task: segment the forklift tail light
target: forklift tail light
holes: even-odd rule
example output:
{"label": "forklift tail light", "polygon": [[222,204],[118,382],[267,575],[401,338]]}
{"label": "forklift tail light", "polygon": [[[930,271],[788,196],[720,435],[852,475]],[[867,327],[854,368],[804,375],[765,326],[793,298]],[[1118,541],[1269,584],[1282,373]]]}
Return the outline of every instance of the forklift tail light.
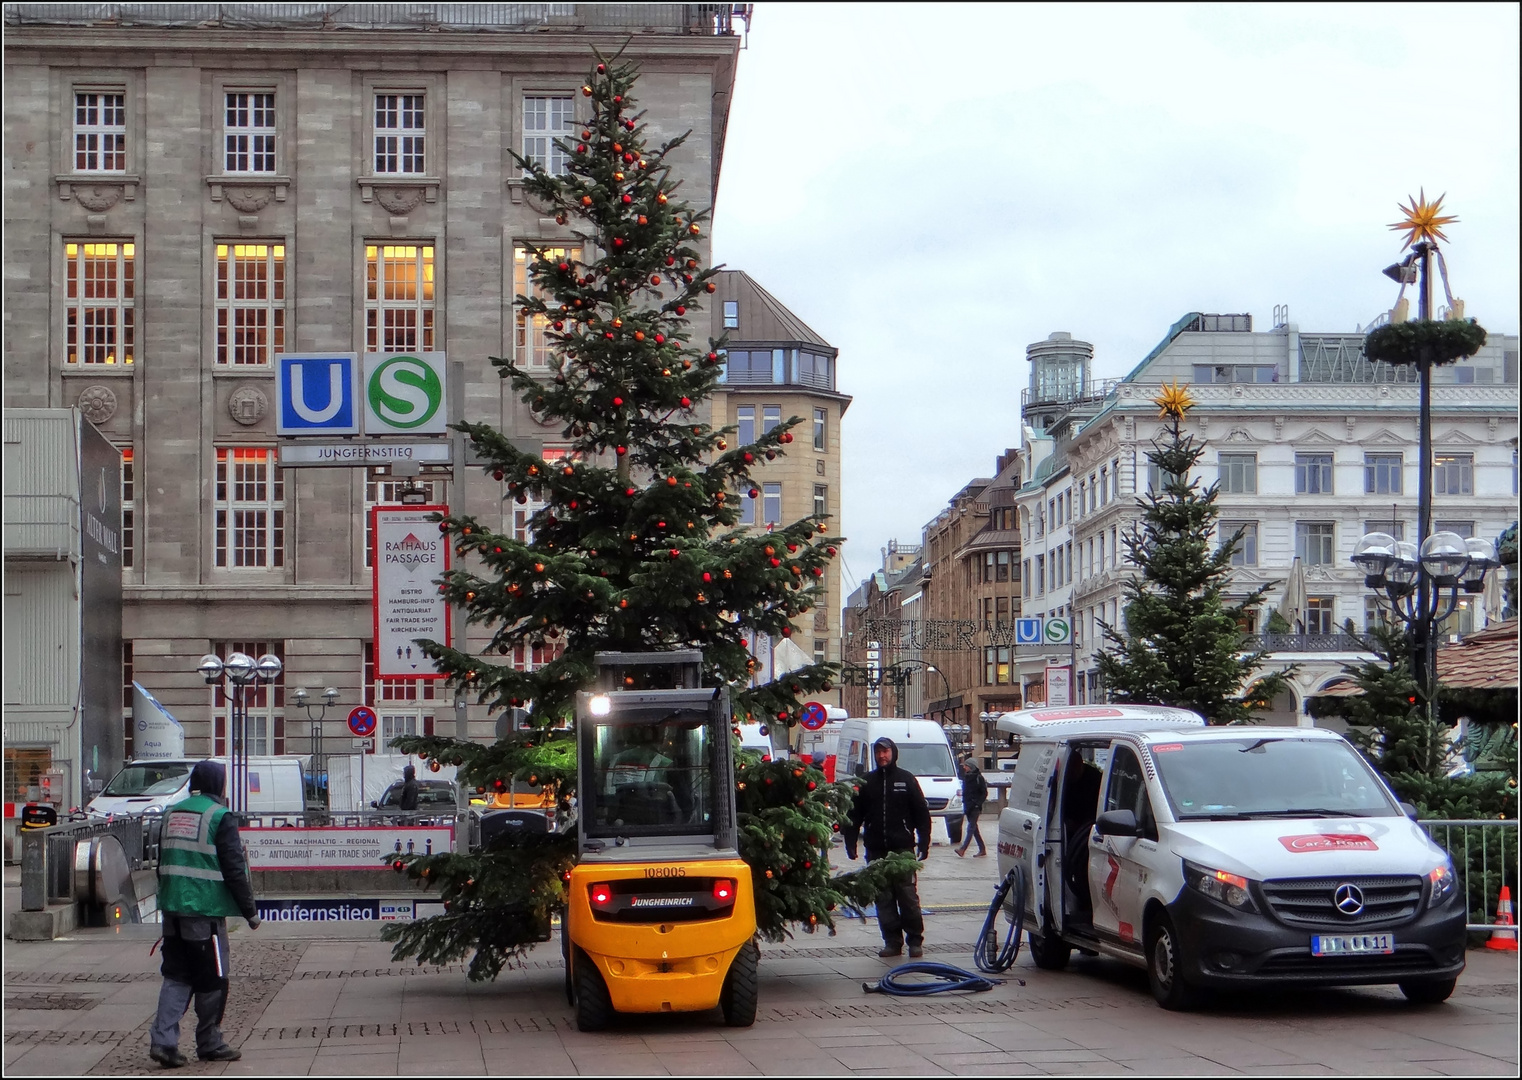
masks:
{"label": "forklift tail light", "polygon": [[736,889],[736,881],[732,879],[721,879],[715,880],[713,887],[713,895],[716,900],[729,902],[734,900]]}
{"label": "forklift tail light", "polygon": [[603,907],[611,903],[613,894],[610,883],[600,883],[590,886],[590,896],[593,906]]}

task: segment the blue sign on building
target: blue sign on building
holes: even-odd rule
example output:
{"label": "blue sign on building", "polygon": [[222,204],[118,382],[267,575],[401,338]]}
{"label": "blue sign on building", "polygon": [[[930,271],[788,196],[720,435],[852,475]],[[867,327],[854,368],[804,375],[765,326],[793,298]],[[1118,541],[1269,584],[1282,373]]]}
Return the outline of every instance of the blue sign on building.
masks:
{"label": "blue sign on building", "polygon": [[1038,645],[1043,643],[1043,618],[1021,618],[1016,620],[1015,627],[1015,640],[1017,645]]}
{"label": "blue sign on building", "polygon": [[277,379],[278,404],[276,434],[281,435],[352,435],[360,432],[359,405],[359,364],[355,354],[309,354],[305,355],[283,355],[278,358]]}

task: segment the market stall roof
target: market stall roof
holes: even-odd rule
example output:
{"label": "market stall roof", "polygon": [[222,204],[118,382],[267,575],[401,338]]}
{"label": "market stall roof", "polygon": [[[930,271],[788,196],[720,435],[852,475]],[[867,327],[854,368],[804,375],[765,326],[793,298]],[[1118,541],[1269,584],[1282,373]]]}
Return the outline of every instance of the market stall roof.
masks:
{"label": "market stall roof", "polygon": [[1518,619],[1514,618],[1493,625],[1482,631],[1469,635],[1458,644],[1441,647],[1437,653],[1437,675],[1440,683],[1449,687],[1476,689],[1517,689],[1519,661]]}

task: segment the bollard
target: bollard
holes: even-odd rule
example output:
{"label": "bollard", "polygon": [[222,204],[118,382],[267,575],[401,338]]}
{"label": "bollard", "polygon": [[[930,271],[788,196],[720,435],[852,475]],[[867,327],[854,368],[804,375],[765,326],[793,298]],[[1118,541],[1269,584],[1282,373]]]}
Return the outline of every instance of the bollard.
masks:
{"label": "bollard", "polygon": [[26,830],[18,834],[22,844],[21,875],[21,909],[25,911],[41,911],[46,909],[47,883],[44,846],[46,842],[46,834],[41,830]]}

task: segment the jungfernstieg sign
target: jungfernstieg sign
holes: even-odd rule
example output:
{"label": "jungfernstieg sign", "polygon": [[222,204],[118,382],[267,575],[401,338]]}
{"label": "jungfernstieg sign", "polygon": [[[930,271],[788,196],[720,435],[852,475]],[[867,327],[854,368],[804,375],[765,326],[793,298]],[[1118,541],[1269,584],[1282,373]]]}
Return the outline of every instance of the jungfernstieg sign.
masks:
{"label": "jungfernstieg sign", "polygon": [[374,648],[376,677],[422,679],[444,677],[415,643],[420,637],[447,644],[450,639],[450,613],[436,581],[449,567],[450,544],[431,517],[434,513],[448,514],[445,506],[400,507],[380,506],[372,508],[374,606]]}

